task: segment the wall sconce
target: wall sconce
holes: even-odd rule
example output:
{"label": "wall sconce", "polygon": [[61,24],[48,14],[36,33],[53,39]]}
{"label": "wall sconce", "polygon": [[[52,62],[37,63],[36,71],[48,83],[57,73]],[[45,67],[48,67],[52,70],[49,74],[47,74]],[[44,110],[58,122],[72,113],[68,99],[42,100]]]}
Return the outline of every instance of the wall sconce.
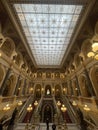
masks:
{"label": "wall sconce", "polygon": [[27,107],[27,111],[30,112],[34,109],[33,108],[31,104]]}
{"label": "wall sconce", "polygon": [[61,106],[61,102],[59,100],[57,103],[58,106]]}
{"label": "wall sconce", "polygon": [[44,91],[44,88],[42,88],[42,91]]}
{"label": "wall sconce", "polygon": [[86,111],[90,111],[90,108],[86,105],[85,104],[83,109]]}
{"label": "wall sconce", "polygon": [[10,107],[8,103],[3,109],[5,111],[11,110],[10,109]]}
{"label": "wall sconce", "polygon": [[52,91],[54,92],[55,90],[53,87]]}
{"label": "wall sconce", "polygon": [[66,88],[63,88],[64,93],[66,90]]}
{"label": "wall sconce", "polygon": [[64,112],[67,110],[67,109],[64,104],[63,104],[61,108],[61,111]]}
{"label": "wall sconce", "polygon": [[94,41],[94,43],[92,45],[92,51],[90,53],[89,51],[87,55],[88,57],[92,57],[97,60],[98,60],[98,41]]}
{"label": "wall sconce", "polygon": [[17,89],[20,90],[20,87]]}
{"label": "wall sconce", "polygon": [[33,91],[33,88],[31,86],[30,91]]}
{"label": "wall sconce", "polygon": [[0,58],[2,56],[1,52],[0,54]]}
{"label": "wall sconce", "polygon": [[38,104],[37,100],[36,102],[35,100],[34,105],[37,106]]}
{"label": "wall sconce", "polygon": [[76,92],[78,89],[79,88],[75,88]]}

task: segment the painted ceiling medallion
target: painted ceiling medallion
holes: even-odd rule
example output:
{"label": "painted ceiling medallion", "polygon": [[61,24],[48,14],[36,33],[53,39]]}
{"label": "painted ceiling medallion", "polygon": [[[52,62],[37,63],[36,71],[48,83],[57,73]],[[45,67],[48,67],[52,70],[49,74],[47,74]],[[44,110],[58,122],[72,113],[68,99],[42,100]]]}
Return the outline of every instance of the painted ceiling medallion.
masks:
{"label": "painted ceiling medallion", "polygon": [[52,23],[56,23],[56,22],[55,18],[52,22]]}
{"label": "painted ceiling medallion", "polygon": [[33,35],[34,34],[37,32],[33,31]]}
{"label": "painted ceiling medallion", "polygon": [[36,63],[39,67],[42,66],[44,67],[44,65],[49,67],[50,66],[60,66],[65,53],[68,46],[72,37],[72,34],[74,34],[75,28],[77,24],[81,14],[82,13],[83,5],[77,5],[73,4],[69,5],[49,4],[38,4],[20,3],[17,3],[13,4],[15,11],[21,26],[22,26],[24,34],[27,40],[32,52],[34,58],[36,62]]}
{"label": "painted ceiling medallion", "polygon": [[64,32],[60,32],[63,34],[64,34]]}
{"label": "painted ceiling medallion", "polygon": [[46,40],[43,40],[43,42],[46,42]]}
{"label": "painted ceiling medallion", "polygon": [[54,30],[52,33],[53,34],[55,34]]}
{"label": "painted ceiling medallion", "polygon": [[54,42],[54,40],[51,41]]}
{"label": "painted ceiling medallion", "polygon": [[64,20],[64,24],[68,23],[66,22],[68,21]]}
{"label": "painted ceiling medallion", "polygon": [[44,23],[44,20],[42,18],[41,22]]}
{"label": "painted ceiling medallion", "polygon": [[45,34],[44,30],[42,33]]}
{"label": "painted ceiling medallion", "polygon": [[33,23],[33,22],[32,18],[30,22]]}

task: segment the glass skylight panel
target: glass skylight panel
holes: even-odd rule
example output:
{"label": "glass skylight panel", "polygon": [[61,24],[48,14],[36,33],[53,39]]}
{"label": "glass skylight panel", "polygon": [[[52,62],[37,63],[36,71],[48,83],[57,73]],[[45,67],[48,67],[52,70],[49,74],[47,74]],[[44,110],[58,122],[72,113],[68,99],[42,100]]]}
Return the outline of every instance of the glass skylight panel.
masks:
{"label": "glass skylight panel", "polygon": [[23,29],[23,31],[25,35],[29,45],[31,49],[37,65],[40,66],[45,66],[43,65],[49,66],[53,65],[59,66],[61,63],[69,43],[72,36],[82,10],[83,6],[81,5],[63,5],[43,4],[14,4],[14,5],[18,18]]}

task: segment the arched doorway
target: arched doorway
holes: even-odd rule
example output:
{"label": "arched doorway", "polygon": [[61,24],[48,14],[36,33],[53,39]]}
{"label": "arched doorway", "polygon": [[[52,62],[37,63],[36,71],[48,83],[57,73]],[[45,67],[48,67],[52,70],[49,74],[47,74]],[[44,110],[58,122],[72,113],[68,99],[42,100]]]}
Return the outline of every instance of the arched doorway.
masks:
{"label": "arched doorway", "polygon": [[41,114],[42,118],[42,122],[46,123],[47,118],[48,119],[50,124],[52,121],[53,123],[53,109],[51,105],[49,104],[45,104],[42,109],[42,116]]}
{"label": "arched doorway", "polygon": [[10,75],[5,84],[5,87],[2,95],[6,97],[7,96],[11,96],[13,94],[13,90],[15,86],[16,82],[16,76],[12,74],[13,75]]}

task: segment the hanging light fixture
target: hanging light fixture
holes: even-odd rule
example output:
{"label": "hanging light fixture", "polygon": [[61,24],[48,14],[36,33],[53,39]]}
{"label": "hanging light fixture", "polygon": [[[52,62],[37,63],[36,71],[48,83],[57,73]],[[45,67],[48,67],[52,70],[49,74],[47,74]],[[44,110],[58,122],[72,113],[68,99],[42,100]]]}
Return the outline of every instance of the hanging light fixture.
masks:
{"label": "hanging light fixture", "polygon": [[97,60],[98,60],[98,41],[94,41],[94,43],[92,45],[92,51],[90,53],[89,51],[87,55],[88,57],[92,57]]}
{"label": "hanging light fixture", "polygon": [[5,111],[11,110],[10,109],[10,107],[8,103],[3,109]]}
{"label": "hanging light fixture", "polygon": [[30,112],[33,110],[31,103],[27,108],[27,111]]}
{"label": "hanging light fixture", "polygon": [[63,104],[61,108],[61,111],[64,112],[67,110],[67,109],[64,104]]}
{"label": "hanging light fixture", "polygon": [[38,104],[37,100],[36,102],[35,100],[34,105],[37,106]]}

